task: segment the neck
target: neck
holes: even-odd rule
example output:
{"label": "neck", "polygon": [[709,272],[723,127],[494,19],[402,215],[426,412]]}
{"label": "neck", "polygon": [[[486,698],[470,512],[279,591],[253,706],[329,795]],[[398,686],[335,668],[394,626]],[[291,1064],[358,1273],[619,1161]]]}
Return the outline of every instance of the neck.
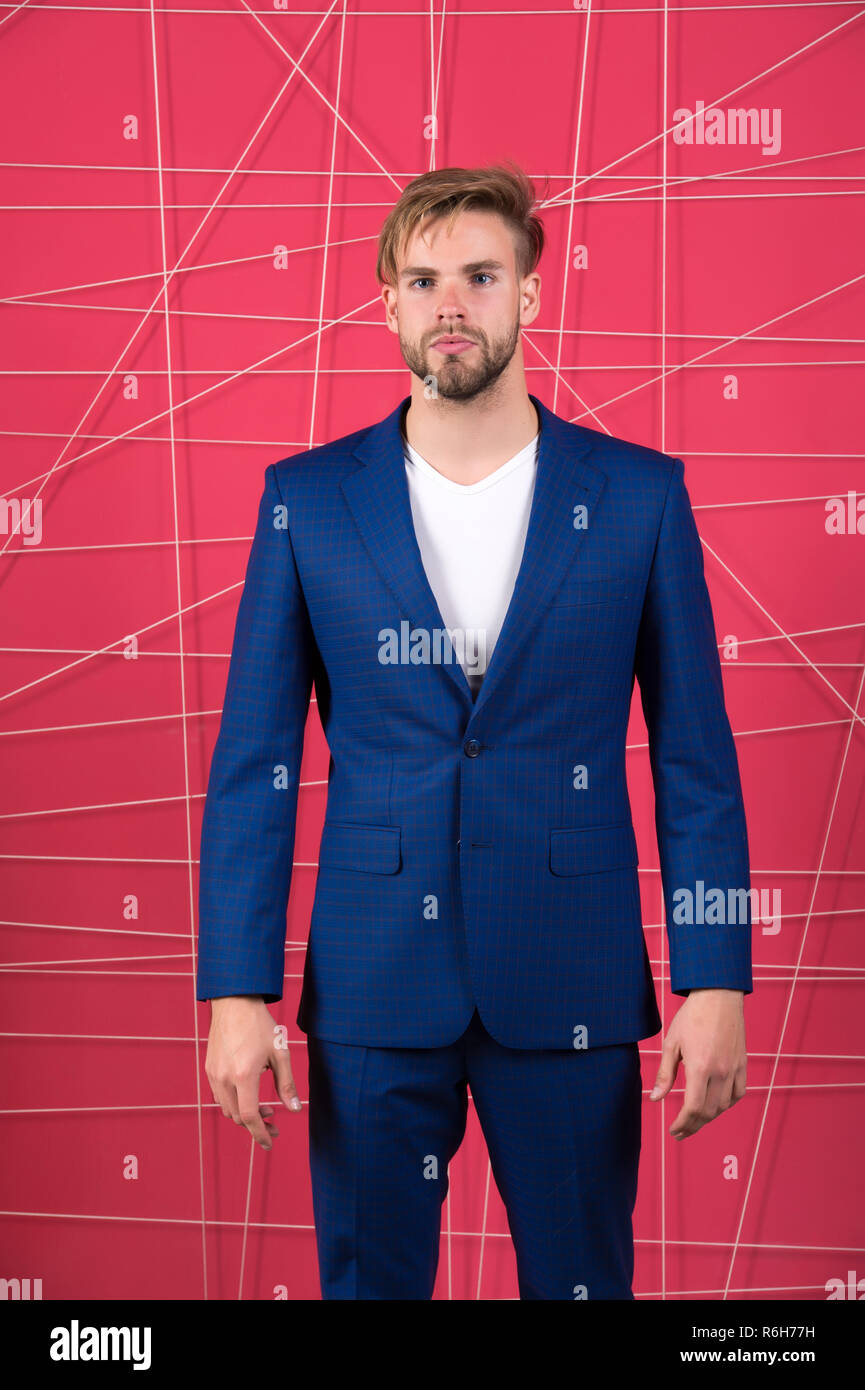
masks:
{"label": "neck", "polygon": [[409,443],[427,462],[452,481],[469,484],[482,480],[513,457],[530,443],[540,428],[538,413],[531,401],[521,374],[519,388],[508,389],[500,377],[490,392],[471,400],[427,399],[422,381],[413,376],[410,402],[403,417],[403,431]]}

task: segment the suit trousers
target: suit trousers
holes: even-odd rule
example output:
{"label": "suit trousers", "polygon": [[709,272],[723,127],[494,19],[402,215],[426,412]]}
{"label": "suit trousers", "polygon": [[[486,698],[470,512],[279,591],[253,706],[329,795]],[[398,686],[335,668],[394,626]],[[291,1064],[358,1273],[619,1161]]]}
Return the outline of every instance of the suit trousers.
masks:
{"label": "suit trousers", "polygon": [[448,1166],[465,1134],[469,1085],[515,1248],[520,1299],[631,1299],[634,1257],[632,1215],[636,1198],[641,1137],[641,1073],[637,1041],[572,1051],[510,1049],[490,1037],[476,1010],[467,1029],[454,1044],[431,1048],[384,1048],[337,1043],[309,1035],[309,1154],[321,1289],[323,1299],[431,1299],[438,1268],[442,1205],[448,1192]]}

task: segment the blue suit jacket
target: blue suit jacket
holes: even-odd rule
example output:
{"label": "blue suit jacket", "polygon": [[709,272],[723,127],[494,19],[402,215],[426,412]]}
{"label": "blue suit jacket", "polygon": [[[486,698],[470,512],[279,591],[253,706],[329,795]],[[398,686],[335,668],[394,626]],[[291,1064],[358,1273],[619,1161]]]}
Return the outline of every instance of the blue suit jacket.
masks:
{"label": "blue suit jacket", "polygon": [[[466,1029],[474,1007],[499,1043],[522,1048],[593,1046],[648,1037],[661,1026],[641,922],[638,859],[625,774],[626,733],[635,675],[647,723],[673,992],[717,985],[751,992],[750,887],[746,822],[699,539],[679,459],[564,421],[532,396],[541,423],[537,475],[523,557],[507,615],[475,702],[459,661],[426,659],[422,641],[445,626],[425,573],[413,524],[399,427],[408,396],[380,423],[269,465],[237,620],[221,725],[211,766],[202,827],[197,998],[250,993],[280,999],[303,735],[312,683],[331,754],[327,803],[298,1025],[328,1040],[376,1046],[426,1047],[450,1044]],[[383,662],[387,630],[397,633],[397,661]]]}

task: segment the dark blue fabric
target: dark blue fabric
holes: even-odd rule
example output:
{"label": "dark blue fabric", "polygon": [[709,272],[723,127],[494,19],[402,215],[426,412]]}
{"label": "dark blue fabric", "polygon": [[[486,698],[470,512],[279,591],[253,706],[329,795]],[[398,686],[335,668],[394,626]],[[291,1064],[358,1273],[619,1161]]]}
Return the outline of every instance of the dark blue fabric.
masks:
{"label": "dark blue fabric", "polygon": [[378,658],[383,628],[444,629],[414,534],[399,426],[408,397],[383,422],[269,466],[238,614],[220,730],[211,765],[201,840],[197,998],[253,992],[272,1002],[282,996],[287,897],[290,885],[303,735],[312,683],[331,754],[327,805],[298,1025],[323,1040],[370,1047],[441,1048],[461,1039],[476,1008],[491,1037],[508,1048],[573,1050],[575,1030],[584,1028],[589,1049],[656,1034],[660,1020],[642,929],[635,840],[625,772],[626,733],[635,676],[647,721],[673,991],[713,985],[751,991],[750,901],[735,921],[674,922],[676,890],[749,890],[747,832],[734,742],[725,710],[721,671],[701,547],[679,459],[563,421],[532,396],[541,423],[537,477],[524,553],[507,616],[476,701],[459,663],[383,665]]}
{"label": "dark blue fabric", "polygon": [[520,1299],[632,1299],[634,1255],[632,1217],[636,1197],[640,1149],[641,1075],[637,1042],[579,1051],[510,1050],[489,1037],[476,1012],[463,1038],[445,1048],[407,1049],[359,1047],[309,1038],[309,1151],[321,1291],[324,1299],[430,1299],[439,1259],[441,1208],[448,1191],[448,1164],[464,1138],[468,1084],[486,1142],[495,1181],[505,1205],[516,1257]]}

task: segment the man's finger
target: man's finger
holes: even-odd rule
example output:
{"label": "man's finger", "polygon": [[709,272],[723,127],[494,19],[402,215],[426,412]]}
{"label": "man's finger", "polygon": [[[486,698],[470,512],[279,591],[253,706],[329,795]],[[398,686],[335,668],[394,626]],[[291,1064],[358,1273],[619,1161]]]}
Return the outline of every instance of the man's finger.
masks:
{"label": "man's finger", "polygon": [[272,1147],[271,1140],[261,1115],[259,1105],[259,1076],[244,1074],[237,1079],[238,1110],[240,1121],[246,1126],[256,1143],[268,1151]]}
{"label": "man's finger", "polygon": [[223,1113],[237,1124],[241,1123],[238,1111],[238,1104],[236,1088],[231,1081],[226,1081],[222,1083]]}
{"label": "man's finger", "polygon": [[269,1063],[273,1075],[274,1085],[280,1101],[291,1111],[298,1112],[302,1111],[302,1104],[294,1084],[288,1051],[281,1049],[273,1049]]}
{"label": "man's finger", "polygon": [[717,1117],[731,1107],[734,1082],[734,1072],[725,1074],[716,1072],[710,1076],[705,1102],[706,1122]]}
{"label": "man's finger", "polygon": [[708,1075],[705,1069],[692,1065],[689,1071],[686,1063],[686,1080],[684,1102],[680,1111],[670,1128],[669,1132],[673,1138],[680,1140],[696,1132],[706,1121],[705,1108],[708,1085]]}
{"label": "man's finger", "polygon": [[233,1087],[229,1095],[229,1088],[224,1082],[213,1079],[210,1082],[213,1099],[216,1104],[220,1106],[223,1115],[227,1118],[232,1118]]}
{"label": "man's finger", "polygon": [[269,1134],[273,1137],[279,1137],[279,1131],[275,1123],[271,1118],[274,1112],[273,1107],[269,1105],[260,1105],[259,1110]]}
{"label": "man's finger", "polygon": [[648,1098],[653,1101],[663,1098],[669,1091],[673,1085],[677,1074],[681,1053],[678,1043],[668,1035],[662,1049],[662,1057],[653,1087]]}

